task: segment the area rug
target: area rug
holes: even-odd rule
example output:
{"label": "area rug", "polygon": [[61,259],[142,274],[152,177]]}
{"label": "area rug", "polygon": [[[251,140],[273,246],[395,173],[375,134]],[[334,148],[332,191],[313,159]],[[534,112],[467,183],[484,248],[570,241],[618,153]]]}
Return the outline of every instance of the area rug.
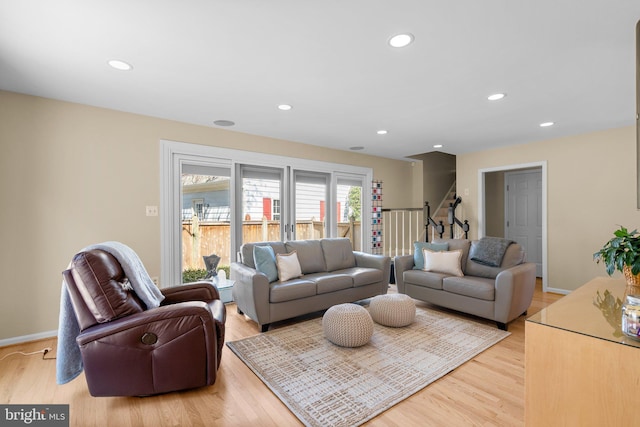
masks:
{"label": "area rug", "polygon": [[416,321],[408,327],[392,328],[375,324],[371,342],[360,348],[345,348],[334,345],[324,338],[321,318],[310,320],[226,344],[239,357],[306,426],[358,426],[405,399],[508,336],[509,332],[433,310],[417,308]]}

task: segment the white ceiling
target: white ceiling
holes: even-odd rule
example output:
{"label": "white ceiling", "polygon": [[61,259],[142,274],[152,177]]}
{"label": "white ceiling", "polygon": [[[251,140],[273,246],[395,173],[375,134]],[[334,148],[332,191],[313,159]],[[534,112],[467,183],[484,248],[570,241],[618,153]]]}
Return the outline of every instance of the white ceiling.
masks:
{"label": "white ceiling", "polygon": [[[0,89],[214,127],[214,120],[233,120],[236,124],[230,130],[346,150],[354,146],[365,147],[361,152],[395,159],[435,151],[456,154],[635,124],[635,26],[640,17],[640,0],[468,0],[446,1],[422,0],[328,0],[316,2],[297,0],[0,0]],[[414,34],[414,44],[393,50],[386,41],[400,31]],[[132,72],[115,71],[106,62],[115,57],[133,64]],[[498,102],[487,101],[488,94],[505,91],[508,97]],[[281,103],[292,104],[292,111],[277,110]],[[554,127],[539,128],[544,121],[555,121]],[[376,135],[378,129],[388,129],[388,135]]]}

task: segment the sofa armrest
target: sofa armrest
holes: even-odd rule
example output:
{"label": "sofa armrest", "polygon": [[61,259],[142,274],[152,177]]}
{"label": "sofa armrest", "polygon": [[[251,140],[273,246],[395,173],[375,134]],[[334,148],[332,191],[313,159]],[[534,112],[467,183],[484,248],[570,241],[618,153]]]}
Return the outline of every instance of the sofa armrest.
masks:
{"label": "sofa armrest", "polygon": [[386,294],[390,279],[390,266],[391,260],[389,256],[372,254],[357,251],[353,251],[355,258],[357,267],[372,268],[382,270],[383,274],[383,292]]}
{"label": "sofa armrest", "polygon": [[394,259],[394,268],[395,282],[399,293],[405,293],[405,290],[403,276],[404,271],[411,270],[414,266],[414,259],[413,255],[406,255],[402,256],[396,256]]}
{"label": "sofa armrest", "polygon": [[255,321],[260,325],[264,325],[270,323],[269,297],[270,291],[269,281],[266,275],[256,270],[241,263],[233,262],[230,268],[230,278],[235,281],[232,293],[238,309]]}
{"label": "sofa armrest", "polygon": [[530,306],[535,288],[536,278],[536,265],[533,263],[524,263],[504,270],[497,275],[495,282],[495,320],[505,324],[523,314]]}

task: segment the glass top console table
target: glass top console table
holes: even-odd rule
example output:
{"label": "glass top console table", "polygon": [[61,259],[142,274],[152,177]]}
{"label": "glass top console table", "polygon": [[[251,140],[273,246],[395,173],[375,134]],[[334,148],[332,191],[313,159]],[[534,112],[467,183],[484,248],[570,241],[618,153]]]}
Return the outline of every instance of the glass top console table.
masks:
{"label": "glass top console table", "polygon": [[625,285],[624,280],[601,277],[594,279],[571,293],[528,318],[525,323],[525,421],[528,426],[574,425],[579,426],[632,425],[637,421],[637,394],[640,381],[640,342],[624,335],[621,330],[621,308],[623,301]]}

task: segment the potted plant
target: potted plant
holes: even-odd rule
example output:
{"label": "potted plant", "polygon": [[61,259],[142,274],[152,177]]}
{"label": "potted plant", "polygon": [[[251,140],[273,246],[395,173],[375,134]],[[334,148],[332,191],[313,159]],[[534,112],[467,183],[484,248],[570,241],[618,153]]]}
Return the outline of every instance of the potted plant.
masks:
{"label": "potted plant", "polygon": [[614,237],[609,240],[602,248],[593,255],[594,259],[598,263],[601,261],[605,264],[606,270],[610,276],[617,270],[623,273],[627,283],[627,288],[624,296],[629,294],[640,295],[640,234],[637,230],[629,231],[624,227],[620,226],[620,228],[614,232]]}

